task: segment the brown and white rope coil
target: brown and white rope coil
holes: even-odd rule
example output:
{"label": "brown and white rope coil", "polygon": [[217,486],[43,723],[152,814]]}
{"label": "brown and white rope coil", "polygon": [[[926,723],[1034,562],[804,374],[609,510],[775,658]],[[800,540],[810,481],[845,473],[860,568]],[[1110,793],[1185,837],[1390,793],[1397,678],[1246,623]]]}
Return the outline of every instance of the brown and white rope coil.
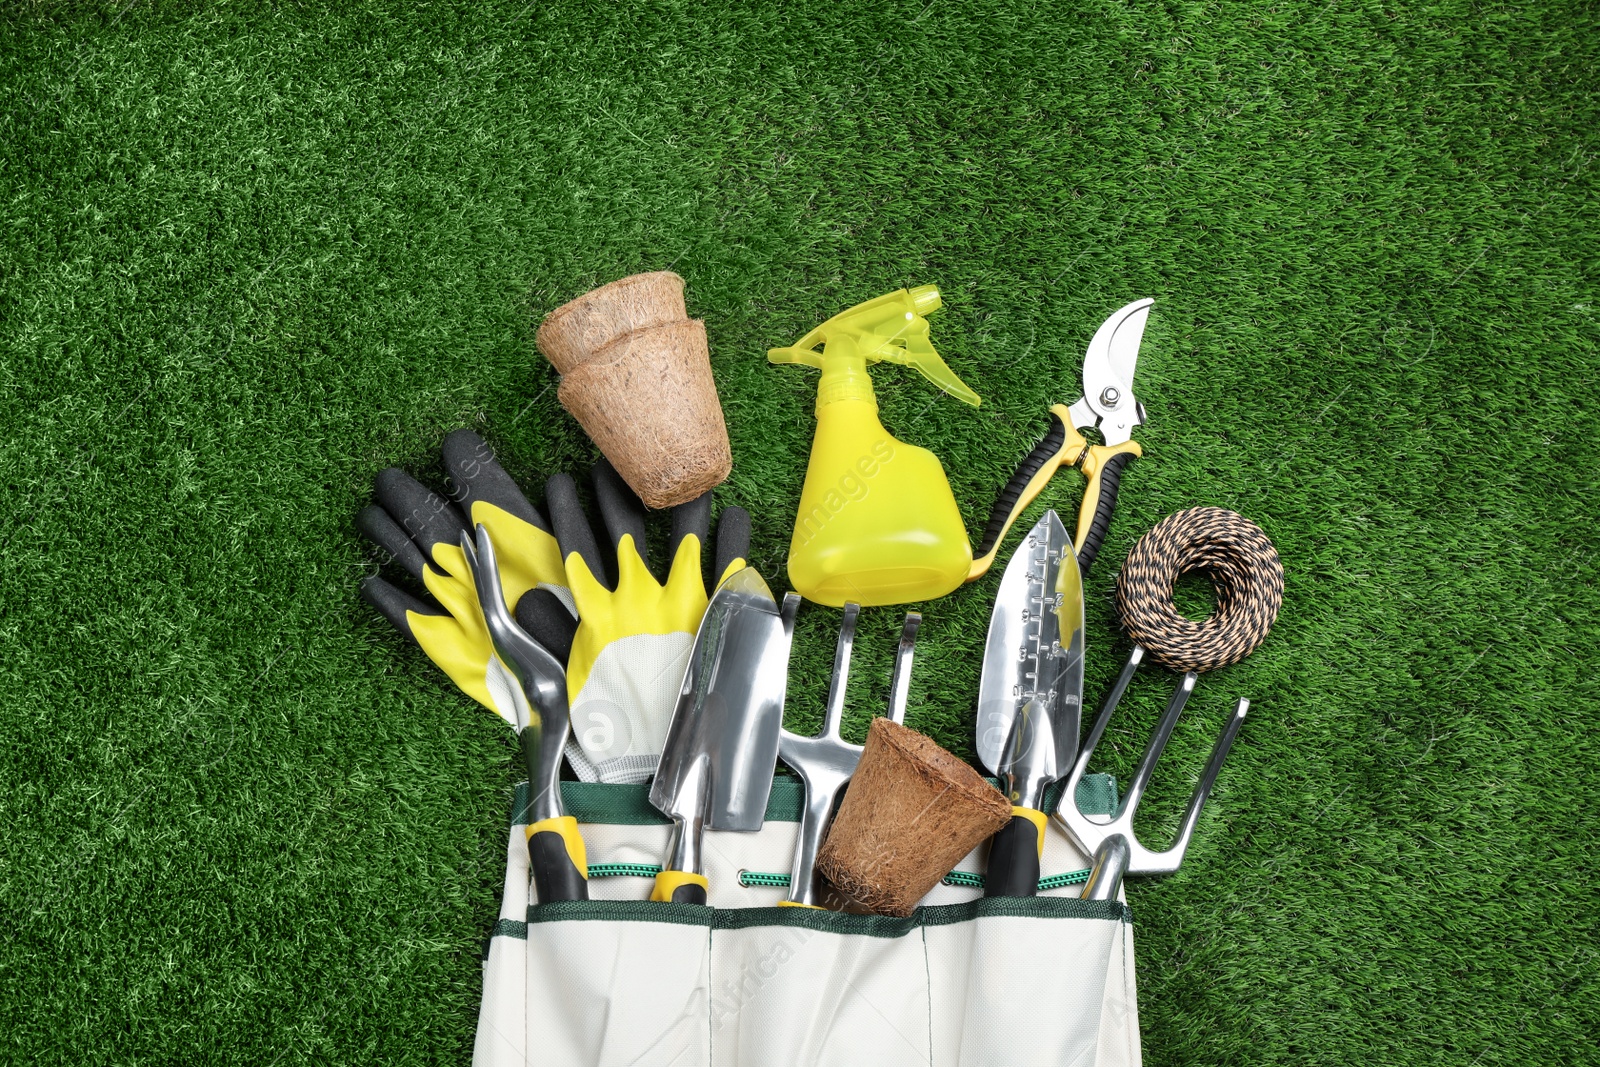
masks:
{"label": "brown and white rope coil", "polygon": [[[1197,507],[1173,514],[1162,520],[1135,545],[1118,577],[1115,597],[1128,634],[1156,661],[1173,670],[1204,672],[1237,663],[1261,644],[1278,614],[1284,593],[1284,572],[1278,552],[1260,527],[1230,510],[1214,507]],[[1216,611],[1201,622],[1179,614],[1174,601],[1174,586],[1180,575],[1200,571],[1210,579],[1216,594]]]}

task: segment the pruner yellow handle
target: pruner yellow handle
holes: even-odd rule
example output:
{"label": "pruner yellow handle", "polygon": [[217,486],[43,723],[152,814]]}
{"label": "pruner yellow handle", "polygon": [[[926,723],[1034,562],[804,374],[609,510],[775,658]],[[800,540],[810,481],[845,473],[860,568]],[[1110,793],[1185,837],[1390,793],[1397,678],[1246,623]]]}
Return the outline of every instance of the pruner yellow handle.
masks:
{"label": "pruner yellow handle", "polygon": [[966,581],[978,579],[991,568],[1009,528],[1063,466],[1081,466],[1087,482],[1080,508],[1074,546],[1080,570],[1087,571],[1104,543],[1114,511],[1121,475],[1130,462],[1143,454],[1139,444],[1131,440],[1115,445],[1090,445],[1074,426],[1069,408],[1062,404],[1051,407],[1052,428],[1018,468],[999,496]]}
{"label": "pruner yellow handle", "polygon": [[1067,406],[1058,404],[1049,409],[1052,420],[1051,429],[1022,462],[1001,492],[995,504],[966,580],[971,581],[983,576],[991,568],[1012,524],[1044,488],[1062,466],[1076,466],[1089,446],[1085,439],[1074,426]]}
{"label": "pruner yellow handle", "polygon": [[1080,509],[1074,545],[1081,570],[1086,570],[1096,556],[1109,530],[1123,470],[1135,458],[1142,456],[1142,450],[1136,441],[1130,440],[1114,446],[1098,445],[1089,446],[1080,464],[1088,481]]}

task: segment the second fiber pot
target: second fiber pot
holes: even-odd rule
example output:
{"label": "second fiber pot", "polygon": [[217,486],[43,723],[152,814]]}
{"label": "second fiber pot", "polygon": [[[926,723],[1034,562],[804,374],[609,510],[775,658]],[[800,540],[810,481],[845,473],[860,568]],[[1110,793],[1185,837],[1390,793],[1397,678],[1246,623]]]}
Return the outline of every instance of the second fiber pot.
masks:
{"label": "second fiber pot", "polygon": [[874,719],[859,763],[817,860],[818,871],[842,892],[872,912],[905,917],[911,914],[919,900],[972,849],[1006,825],[1012,814],[1010,802],[971,767],[922,734],[882,717]]}
{"label": "second fiber pot", "polygon": [[648,508],[668,508],[692,500],[723,481],[731,469],[731,453],[720,403],[710,367],[704,323],[697,319],[632,331],[601,349],[594,358],[563,375],[557,396]]}

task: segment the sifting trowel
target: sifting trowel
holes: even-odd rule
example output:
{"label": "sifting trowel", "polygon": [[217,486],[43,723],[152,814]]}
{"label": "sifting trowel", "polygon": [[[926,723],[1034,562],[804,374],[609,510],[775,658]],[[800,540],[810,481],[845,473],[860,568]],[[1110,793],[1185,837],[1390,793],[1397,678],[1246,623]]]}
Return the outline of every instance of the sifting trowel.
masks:
{"label": "sifting trowel", "polygon": [[651,804],[674,820],[666,861],[654,884],[650,900],[706,905],[708,882],[702,871],[701,846],[703,829],[752,832],[761,828],[775,772],[798,594],[787,594],[781,609],[756,569],[747,567],[729,576],[714,594],[697,633],[650,794]]}
{"label": "sifting trowel", "polygon": [[1036,893],[1046,816],[1041,809],[1046,788],[1069,771],[1078,748],[1084,678],[1084,612],[1081,577],[1072,542],[1055,511],[1050,510],[1032,527],[1006,566],[991,617],[983,662],[976,730],[976,749],[985,766],[998,777],[1013,807],[1012,821],[994,836],[985,883],[985,896],[1031,896]]}

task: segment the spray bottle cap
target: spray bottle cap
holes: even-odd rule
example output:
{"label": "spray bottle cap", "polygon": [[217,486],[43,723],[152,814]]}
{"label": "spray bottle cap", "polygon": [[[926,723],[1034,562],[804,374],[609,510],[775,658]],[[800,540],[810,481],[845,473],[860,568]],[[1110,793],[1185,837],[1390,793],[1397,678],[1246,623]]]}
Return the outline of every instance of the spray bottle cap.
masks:
{"label": "spray bottle cap", "polygon": [[841,312],[806,334],[793,346],[769,349],[768,356],[771,363],[799,363],[823,369],[825,353],[815,350],[834,338],[848,339],[867,364],[886,361],[912,366],[942,390],[976,408],[982,399],[962,382],[944,362],[929,341],[929,325],[925,316],[943,305],[937,286],[927,285],[908,290],[898,290]]}

